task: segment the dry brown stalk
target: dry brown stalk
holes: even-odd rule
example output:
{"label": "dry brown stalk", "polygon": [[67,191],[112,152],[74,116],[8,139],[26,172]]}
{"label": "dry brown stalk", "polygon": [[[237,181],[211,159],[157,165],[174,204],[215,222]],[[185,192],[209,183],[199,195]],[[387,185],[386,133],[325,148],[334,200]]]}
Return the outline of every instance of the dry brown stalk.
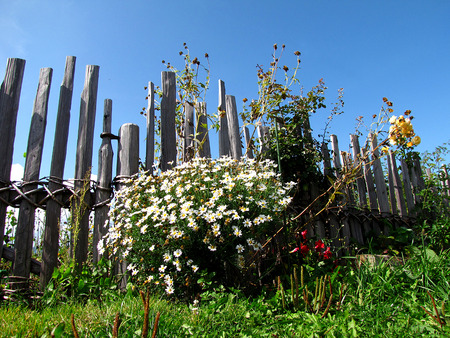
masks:
{"label": "dry brown stalk", "polygon": [[153,329],[152,338],[156,338],[160,316],[160,312],[157,312],[155,320]]}
{"label": "dry brown stalk", "polygon": [[140,291],[140,295],[143,302],[144,308],[144,320],[142,332],[142,337],[145,338],[148,336],[149,318],[149,290],[145,295],[143,291]]}
{"label": "dry brown stalk", "polygon": [[76,328],[75,323],[74,314],[72,314],[71,317],[71,325],[73,333],[75,338],[79,338],[79,335]]}
{"label": "dry brown stalk", "polygon": [[119,317],[119,312],[117,312],[115,318],[113,330],[112,337],[114,338],[118,338],[118,331],[121,321],[121,319]]}

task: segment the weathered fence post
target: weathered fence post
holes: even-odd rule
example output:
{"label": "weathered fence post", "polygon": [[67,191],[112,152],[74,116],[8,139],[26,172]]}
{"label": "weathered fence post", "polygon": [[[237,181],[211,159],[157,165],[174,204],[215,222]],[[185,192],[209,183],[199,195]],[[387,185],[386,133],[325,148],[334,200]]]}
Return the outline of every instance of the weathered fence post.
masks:
{"label": "weathered fence post", "polygon": [[99,152],[98,161],[98,170],[97,187],[95,199],[95,212],[94,221],[93,244],[93,263],[97,263],[101,258],[97,248],[98,242],[106,234],[107,230],[105,223],[107,221],[108,217],[109,206],[107,204],[110,199],[112,191],[112,173],[113,151],[111,143],[111,138],[114,137],[111,133],[112,113],[112,100],[106,99],[104,102],[103,125],[102,142]]}
{"label": "weathered fence post", "polygon": [[[395,199],[394,200],[398,209],[400,217],[406,217],[407,215],[406,207],[405,202],[403,191],[402,184],[398,170],[394,153],[389,150],[388,161],[390,164],[391,171],[389,175],[393,177],[391,178],[392,184],[392,188]],[[394,206],[392,209],[394,210]]]}
{"label": "weathered fence post", "polygon": [[[36,189],[40,171],[47,119],[48,101],[51,86],[52,72],[52,68],[43,68],[40,72],[39,83],[35,100],[28,141],[26,161],[24,171],[24,180],[23,193],[25,194]],[[15,246],[15,256],[13,273],[17,276],[29,277],[30,273],[32,250],[34,234],[34,230],[36,202],[35,196],[29,196],[21,201],[19,211],[18,224],[16,229]]]}
{"label": "weathered fence post", "polygon": [[[68,134],[69,128],[73,89],[74,75],[76,59],[73,55],[66,58],[65,72],[60,89],[60,93],[52,157],[48,190],[52,193],[57,190],[63,188],[63,179],[67,148]],[[51,277],[54,269],[57,265],[59,246],[60,220],[62,203],[62,199],[60,195],[51,197],[47,202],[43,249],[40,279],[40,290],[44,289]]]}
{"label": "weathered fence post", "polygon": [[369,138],[371,142],[371,148],[373,156],[373,172],[375,181],[377,198],[378,198],[379,210],[382,216],[385,217],[389,215],[390,211],[387,190],[382,169],[381,162],[379,156],[379,151],[377,141],[377,134],[369,134]]}
{"label": "weathered fence post", "polygon": [[211,156],[211,152],[209,139],[208,126],[207,114],[206,107],[206,102],[200,102],[195,106],[196,112],[197,130],[196,134],[196,138],[198,142],[197,146],[199,149],[199,157],[210,158]]}
{"label": "weathered fence post", "polygon": [[327,145],[324,141],[321,146],[321,151],[323,158],[323,164],[324,168],[323,169],[323,173],[325,177],[331,177],[332,173],[331,163],[329,150]]}
{"label": "weathered fence post", "polygon": [[161,171],[165,171],[176,166],[177,155],[176,134],[175,118],[176,110],[176,80],[174,72],[162,72],[161,77],[162,86],[161,111],[161,146],[160,165]]}
{"label": "weathered fence post", "polygon": [[[10,182],[11,169],[13,156],[13,150],[15,137],[17,117],[22,83],[25,65],[25,60],[19,59],[8,59],[5,76],[4,80],[0,88],[0,153],[2,157],[2,161],[0,161],[0,188],[8,186]],[[6,213],[8,205],[7,203],[9,192],[0,193],[0,261],[3,254],[3,245]]]}
{"label": "weathered fence post", "polygon": [[268,126],[259,125],[257,128],[257,132],[260,146],[260,153],[262,158],[266,158],[267,156],[267,151],[269,150],[268,146],[269,128]]}
{"label": "weathered fence post", "polygon": [[72,212],[73,241],[75,261],[78,268],[86,261],[88,253],[89,218],[91,202],[90,187],[90,174],[92,162],[93,144],[93,136],[95,123],[99,70],[99,66],[88,65],[86,68],[86,74],[83,92],[81,96],[80,113],[76,158],[75,177],[75,187],[78,197]]}
{"label": "weathered fence post", "polygon": [[233,159],[240,160],[242,156],[242,148],[239,130],[239,122],[238,117],[235,97],[231,95],[226,95],[226,112],[229,138],[230,142],[231,156]]}
{"label": "weathered fence post", "polygon": [[406,204],[408,209],[408,216],[410,217],[414,217],[416,216],[415,207],[415,203],[413,194],[412,190],[412,186],[409,172],[409,168],[408,165],[404,159],[401,159],[400,164],[401,162],[402,177],[403,185],[405,193],[406,200]]}
{"label": "weathered fence post", "polygon": [[330,134],[330,138],[332,149],[332,155],[333,169],[334,167],[336,177],[340,177],[340,171],[342,167],[340,157],[340,153],[338,144],[338,140],[336,135],[332,134],[331,136]]}
{"label": "weathered fence post", "polygon": [[[119,191],[127,185],[123,182],[128,179],[133,175],[137,173],[139,169],[139,127],[134,124],[128,123],[121,126],[119,132],[119,140],[117,160],[117,165],[116,190]],[[121,288],[126,287],[126,279],[127,265],[125,261],[123,261],[118,263],[118,273],[124,276],[121,281]]]}
{"label": "weathered fence post", "polygon": [[367,207],[366,192],[364,179],[363,172],[363,165],[361,157],[361,151],[358,136],[351,134],[350,137],[352,147],[354,162],[354,167],[357,168],[357,175],[358,175],[356,183],[357,183],[358,199],[359,205],[362,209]]}
{"label": "weathered fence post", "polygon": [[185,102],[184,107],[185,114],[184,127],[184,132],[183,155],[183,161],[186,162],[190,161],[195,155],[196,149],[194,142],[195,134],[194,108],[192,102]]}
{"label": "weathered fence post", "polygon": [[363,148],[362,150],[362,154],[364,161],[364,175],[366,186],[366,188],[368,192],[369,203],[370,209],[372,212],[377,211],[379,210],[376,192],[374,186],[374,180],[369,155],[367,149]]}
{"label": "weathered fence post", "polygon": [[252,147],[253,147],[252,139],[250,137],[249,128],[245,126],[244,125],[243,129],[245,144],[246,149],[245,154],[247,158],[252,159],[254,158],[253,151]]}
{"label": "weathered fence post", "polygon": [[229,135],[226,108],[226,96],[225,83],[221,80],[218,81],[219,91],[219,108],[220,112],[219,129],[219,157],[226,156],[231,156],[230,140]]}
{"label": "weathered fence post", "polygon": [[155,151],[154,149],[155,141],[155,117],[154,94],[154,85],[151,81],[148,84],[148,94],[147,98],[148,102],[147,115],[147,120],[146,154],[145,169],[148,170],[150,175],[153,174],[154,155]]}

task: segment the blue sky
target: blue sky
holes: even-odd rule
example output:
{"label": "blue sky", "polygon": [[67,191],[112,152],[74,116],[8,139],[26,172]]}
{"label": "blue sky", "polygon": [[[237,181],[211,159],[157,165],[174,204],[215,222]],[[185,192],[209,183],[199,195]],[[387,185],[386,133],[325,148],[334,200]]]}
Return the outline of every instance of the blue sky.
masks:
{"label": "blue sky", "polygon": [[[16,134],[14,163],[24,164],[23,154],[26,150],[28,133],[40,67],[54,68],[41,177],[49,175],[59,90],[62,80],[66,55],[77,56],[74,91],[65,178],[73,176],[80,100],[86,64],[100,65],[100,75],[94,148],[93,173],[97,168],[97,154],[100,143],[103,103],[107,97],[113,100],[113,134],[124,123],[137,123],[141,131],[141,157],[144,153],[145,120],[138,112],[146,105],[144,88],[149,81],[160,84],[160,72],[165,70],[160,60],[167,60],[180,69],[184,65],[178,53],[186,41],[192,55],[202,57],[206,51],[210,55],[211,87],[207,94],[208,111],[215,110],[218,102],[217,79],[225,81],[227,94],[235,95],[239,110],[243,98],[256,98],[257,90],[256,65],[270,63],[273,43],[287,46],[282,62],[291,68],[295,63],[294,51],[298,50],[303,54],[299,76],[306,91],[323,78],[328,88],[326,95],[329,106],[334,102],[339,88],[344,88],[344,113],[331,123],[330,131],[338,135],[341,150],[348,150],[349,134],[355,131],[357,116],[364,116],[367,122],[380,111],[383,96],[393,101],[397,115],[408,109],[412,110],[415,131],[423,139],[418,151],[431,150],[449,140],[450,112],[447,98],[450,92],[450,2],[445,0],[423,1],[335,1],[327,0],[296,1],[174,0],[156,1],[150,0],[110,1],[84,0],[0,0],[0,78],[4,76],[7,58],[14,57],[27,59]],[[314,136],[321,132],[329,113],[327,109],[311,119]],[[213,142],[213,155],[218,153],[217,141]]]}

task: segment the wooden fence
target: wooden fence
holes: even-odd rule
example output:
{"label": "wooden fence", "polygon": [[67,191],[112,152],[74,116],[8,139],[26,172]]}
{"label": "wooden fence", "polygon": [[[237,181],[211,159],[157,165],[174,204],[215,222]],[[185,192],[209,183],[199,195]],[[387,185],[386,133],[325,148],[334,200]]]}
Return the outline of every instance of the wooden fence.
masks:
{"label": "wooden fence", "polygon": [[[40,274],[41,288],[47,284],[58,261],[61,213],[62,208],[72,208],[72,222],[77,225],[71,249],[78,265],[88,260],[89,213],[94,211],[93,252],[94,263],[100,259],[96,243],[108,231],[105,224],[114,189],[119,190],[123,187],[123,181],[139,171],[139,127],[133,124],[121,125],[118,135],[111,134],[112,101],[108,99],[104,101],[102,142],[99,150],[98,179],[93,185],[90,181],[90,169],[92,165],[93,144],[99,70],[99,66],[87,66],[84,87],[81,98],[75,177],[72,183],[64,179],[64,168],[66,157],[76,57],[67,57],[64,76],[60,91],[50,175],[44,179],[40,178],[40,169],[52,72],[48,67],[41,70],[31,123],[23,182],[10,182],[10,176],[19,100],[25,65],[25,61],[20,59],[8,59],[5,78],[0,91],[0,154],[4,159],[0,164],[0,257],[13,261],[13,275],[28,277],[30,273]],[[363,245],[370,234],[388,233],[389,229],[379,220],[388,218],[396,220],[393,224],[406,224],[415,218],[415,207],[420,198],[418,193],[424,186],[419,160],[410,168],[402,160],[400,164],[402,175],[399,175],[397,161],[391,152],[388,157],[387,185],[379,155],[376,136],[371,138],[372,158],[367,157],[356,136],[351,136],[352,154],[339,151],[337,136],[331,135],[331,153],[325,145],[323,149],[325,175],[343,175],[342,168],[360,168],[360,174],[354,183],[345,187],[346,197],[338,201],[339,208],[328,210],[310,222],[313,209],[302,217],[301,221],[308,225],[309,235],[332,238],[336,247],[342,246],[342,241],[347,244],[353,239]],[[162,96],[160,104],[161,123],[159,168],[163,171],[175,166],[178,158],[175,126],[176,104],[176,80],[174,72],[162,72],[161,81]],[[225,83],[219,80],[219,108],[227,113],[220,119],[219,140],[219,155],[239,159],[243,156],[241,137],[242,133],[246,147],[250,142],[248,129],[240,130],[235,98],[225,93]],[[194,120],[202,127],[206,124],[206,103],[195,106],[187,104],[185,108],[185,133],[182,159],[189,160],[197,143],[192,140]],[[145,159],[145,169],[152,171],[155,158],[155,127],[154,84],[150,82],[148,88],[148,99]],[[42,257],[41,262],[31,259],[35,212],[37,208],[45,209],[46,213]],[[7,206],[19,209],[14,248],[3,246]],[[199,155],[211,157],[209,136],[205,128],[198,130],[197,138],[205,141]],[[262,152],[269,127],[259,126],[258,131]],[[113,153],[112,140],[117,140],[117,172],[113,179]],[[253,157],[252,149],[247,149],[246,156]],[[449,186],[448,177],[445,184]]]}

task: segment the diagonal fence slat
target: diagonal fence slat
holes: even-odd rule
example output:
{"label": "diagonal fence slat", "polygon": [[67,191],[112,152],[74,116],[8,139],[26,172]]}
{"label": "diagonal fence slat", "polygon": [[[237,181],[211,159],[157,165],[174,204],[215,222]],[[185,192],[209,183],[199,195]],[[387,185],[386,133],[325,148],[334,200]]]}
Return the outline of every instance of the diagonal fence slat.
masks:
{"label": "diagonal fence slat", "polygon": [[[0,153],[2,157],[2,161],[0,161],[0,187],[4,187],[9,185],[13,155],[13,150],[15,137],[17,117],[19,106],[20,96],[25,65],[25,60],[19,59],[8,59],[5,76],[4,80],[0,88]],[[8,204],[1,200],[8,200],[9,196],[8,192],[2,192],[0,196],[0,260],[3,254],[3,247],[6,215]]]}
{"label": "diagonal fence slat", "polygon": [[[33,110],[28,140],[27,153],[24,171],[24,182],[37,181],[39,178],[47,120],[48,102],[51,84],[53,70],[50,68],[43,68],[40,72],[38,87]],[[34,235],[35,213],[36,208],[35,203],[36,196],[31,196],[31,203],[27,199],[23,199],[20,204],[18,220],[18,224],[16,228],[15,243],[15,263],[13,269],[14,275],[28,278],[30,274],[33,243]],[[23,185],[24,193],[37,189],[37,183]]]}

